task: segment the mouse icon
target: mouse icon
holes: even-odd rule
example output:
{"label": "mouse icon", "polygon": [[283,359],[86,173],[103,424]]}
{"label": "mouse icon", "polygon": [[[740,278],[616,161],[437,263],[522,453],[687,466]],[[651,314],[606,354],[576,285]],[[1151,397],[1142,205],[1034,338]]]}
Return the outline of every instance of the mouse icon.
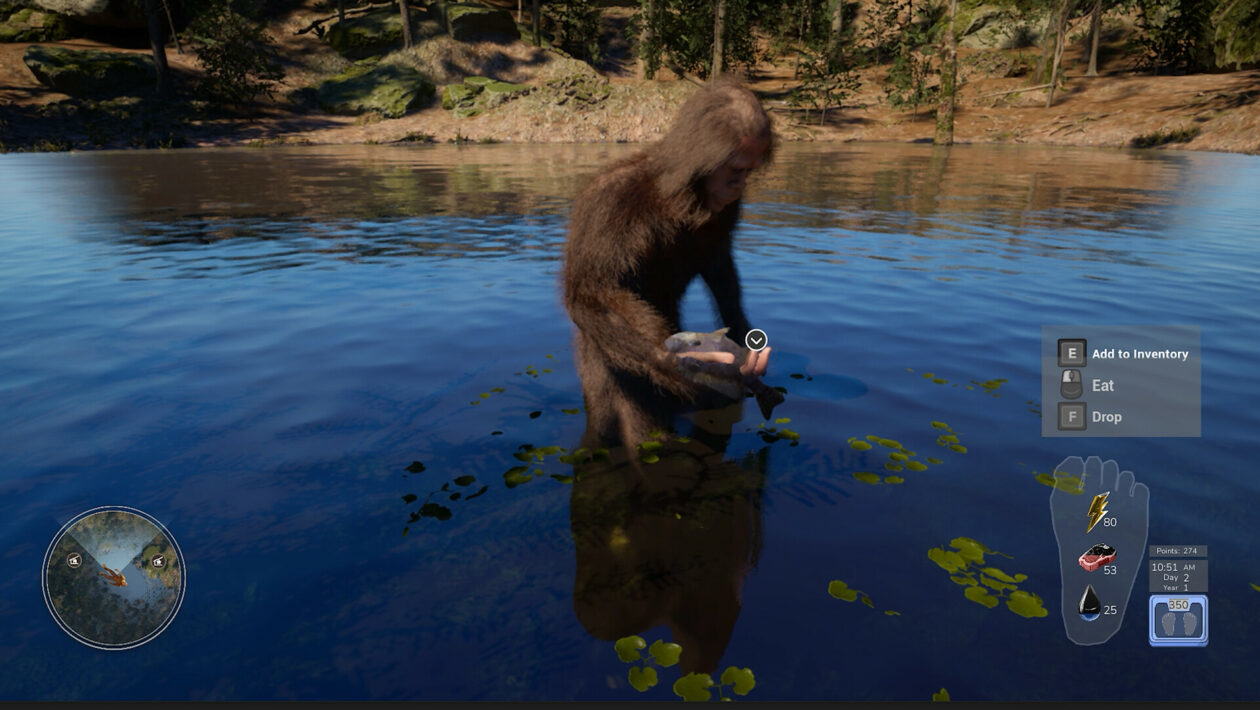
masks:
{"label": "mouse icon", "polygon": [[1068,369],[1063,371],[1061,385],[1061,396],[1067,399],[1077,399],[1082,395],[1083,391],[1082,379],[1079,370],[1073,369]]}

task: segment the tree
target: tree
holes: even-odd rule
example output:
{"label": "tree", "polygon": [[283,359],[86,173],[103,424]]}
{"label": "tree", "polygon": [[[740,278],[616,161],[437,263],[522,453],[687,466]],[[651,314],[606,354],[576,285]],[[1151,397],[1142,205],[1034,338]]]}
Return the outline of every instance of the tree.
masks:
{"label": "tree", "polygon": [[1087,76],[1094,77],[1098,75],[1097,68],[1097,58],[1099,46],[1100,34],[1100,23],[1102,8],[1102,0],[1095,0],[1091,14],[1090,29],[1090,52]]}
{"label": "tree", "polygon": [[727,0],[715,0],[715,10],[714,29],[713,50],[711,64],[711,75],[716,77],[721,74],[723,68],[724,52],[724,39],[727,11]]}
{"label": "tree", "polygon": [[398,0],[401,17],[404,46],[405,49],[410,49],[413,45],[409,12],[408,0]]}
{"label": "tree", "polygon": [[943,38],[940,76],[939,99],[934,143],[938,145],[952,145],[954,138],[954,115],[957,74],[957,50],[955,30],[955,20],[957,9],[957,0],[949,0],[949,21]]}
{"label": "tree", "polygon": [[146,15],[148,32],[154,62],[156,78],[156,87],[159,95],[165,96],[169,91],[170,86],[169,71],[165,50],[165,40],[162,25],[157,6],[159,0],[144,0],[144,10]]}
{"label": "tree", "polygon": [[1058,20],[1055,36],[1053,59],[1050,71],[1049,84],[1047,91],[1047,97],[1046,108],[1050,108],[1053,104],[1054,95],[1057,87],[1058,77],[1058,72],[1066,39],[1067,26],[1070,15],[1076,4],[1076,0],[1063,0],[1057,16]]}
{"label": "tree", "polygon": [[531,30],[533,37],[535,46],[541,46],[540,27],[540,19],[541,11],[540,4],[541,0],[533,0],[531,13]]}
{"label": "tree", "polygon": [[655,30],[657,22],[654,18],[655,4],[653,0],[641,0],[641,21],[637,26],[639,35],[637,45],[638,62],[641,74],[645,79],[653,79],[660,63],[659,46],[656,41]]}
{"label": "tree", "polygon": [[830,61],[839,64],[842,58],[841,53],[843,26],[844,0],[833,0],[832,12],[827,54]]}

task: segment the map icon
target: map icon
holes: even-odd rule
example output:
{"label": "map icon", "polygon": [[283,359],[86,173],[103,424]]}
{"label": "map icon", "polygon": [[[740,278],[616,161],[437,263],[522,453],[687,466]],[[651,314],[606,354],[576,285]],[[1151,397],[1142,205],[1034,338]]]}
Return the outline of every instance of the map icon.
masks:
{"label": "map icon", "polygon": [[93,508],[74,517],[61,528],[45,554],[41,580],[45,602],[58,625],[77,641],[98,649],[119,650],[137,647],[155,638],[172,622],[182,603],[186,580],[184,559],[175,540],[159,521],[137,509],[119,506]]}

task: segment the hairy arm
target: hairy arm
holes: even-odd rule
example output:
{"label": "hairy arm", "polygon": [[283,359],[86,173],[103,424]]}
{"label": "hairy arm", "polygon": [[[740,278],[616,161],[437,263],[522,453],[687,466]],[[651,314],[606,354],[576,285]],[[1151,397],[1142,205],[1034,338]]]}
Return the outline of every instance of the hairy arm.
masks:
{"label": "hairy arm", "polygon": [[701,269],[701,275],[713,295],[723,324],[729,328],[728,336],[742,347],[750,325],[742,307],[739,277],[733,258],[730,235],[728,231],[714,248],[714,252]]}
{"label": "hairy arm", "polygon": [[632,164],[595,180],[574,202],[565,254],[565,306],[581,334],[599,350],[613,368],[648,378],[659,387],[685,399],[694,399],[699,388],[684,378],[663,342],[672,334],[665,317],[635,290],[639,268],[655,237],[652,208],[653,195],[646,194],[648,181],[637,175]]}

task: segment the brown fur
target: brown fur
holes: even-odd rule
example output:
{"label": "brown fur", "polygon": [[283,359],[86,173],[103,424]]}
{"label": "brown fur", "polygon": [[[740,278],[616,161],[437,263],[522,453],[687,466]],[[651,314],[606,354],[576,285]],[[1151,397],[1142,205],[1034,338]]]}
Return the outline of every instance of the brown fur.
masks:
{"label": "brown fur", "polygon": [[668,134],[660,142],[605,169],[590,182],[574,201],[565,253],[564,276],[565,305],[577,328],[576,357],[588,414],[588,429],[610,443],[617,441],[631,446],[644,440],[649,430],[667,427],[680,406],[698,399],[701,390],[682,376],[664,347],[666,337],[681,330],[678,307],[689,283],[699,275],[709,287],[731,337],[740,343],[749,326],[740,301],[739,281],[731,254],[731,234],[739,215],[738,201],[715,214],[705,207],[704,179],[733,156],[748,138],[773,138],[768,118],[755,95],[731,81],[717,81],[697,91],[682,106]]}

